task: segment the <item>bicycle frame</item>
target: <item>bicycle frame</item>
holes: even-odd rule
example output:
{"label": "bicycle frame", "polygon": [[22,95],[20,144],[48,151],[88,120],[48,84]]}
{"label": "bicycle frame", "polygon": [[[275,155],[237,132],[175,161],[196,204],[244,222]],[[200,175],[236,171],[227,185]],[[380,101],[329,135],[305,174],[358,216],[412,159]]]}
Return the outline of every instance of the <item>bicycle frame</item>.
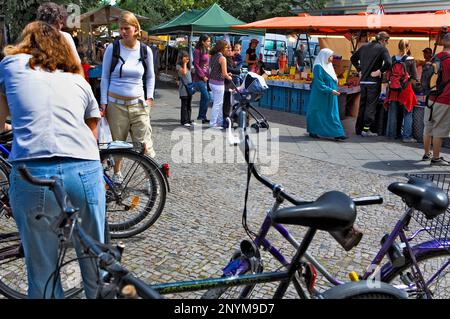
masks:
{"label": "bicycle frame", "polygon": [[[380,264],[397,237],[399,237],[401,241],[406,247],[412,262],[412,266],[423,289],[426,293],[428,298],[432,296],[428,288],[450,264],[450,259],[440,267],[441,268],[426,282],[419,268],[415,257],[429,251],[442,249],[440,243],[434,240],[421,243],[412,247],[408,243],[415,238],[422,229],[415,232],[412,237],[407,238],[404,229],[408,225],[412,209],[409,209],[397,223],[393,230],[372,261],[362,279],[367,280],[371,279],[375,276],[378,276],[377,280],[384,278],[386,274],[392,271],[393,265],[389,263],[380,268]],[[271,212],[278,209],[283,200],[278,197],[276,202],[270,210],[268,210],[265,218],[257,234],[253,240],[257,248],[262,247],[270,253],[283,266],[288,267],[289,263],[276,247],[265,237],[272,226]],[[333,285],[339,285],[344,283],[330,274],[324,266],[307,253],[303,256]],[[250,271],[250,265],[244,261],[233,265],[229,264],[226,268],[228,277],[231,274],[237,275]],[[298,249],[299,244],[295,238],[290,235],[286,228],[279,224],[272,225],[294,248]]]}
{"label": "bicycle frame", "polygon": [[[418,254],[442,248],[437,241],[433,241],[422,243],[416,246],[412,247],[408,244],[421,230],[417,231],[412,237],[408,239],[405,234],[404,230],[409,223],[412,211],[410,208],[401,219],[397,223],[392,231],[371,263],[368,269],[362,278],[363,280],[372,279],[373,275],[378,275],[384,278],[383,275],[389,273],[393,268],[393,264],[388,264],[382,267],[381,272],[378,272],[381,262],[398,236],[403,244],[404,243],[412,261],[412,267],[419,282],[428,297],[431,297],[431,293],[427,287],[434,282],[450,263],[449,259],[426,283],[418,266],[415,256]],[[246,158],[251,174],[260,182],[264,185],[272,189],[276,201],[272,208],[267,211],[266,217],[261,226],[256,236],[252,239],[258,248],[262,247],[266,250],[279,262],[286,267],[290,266],[288,262],[278,249],[274,247],[266,237],[266,236],[272,225],[271,213],[277,210],[282,202],[286,199],[295,205],[301,205],[309,202],[297,200],[284,192],[280,185],[276,185],[266,178],[260,175],[252,163]],[[304,256],[332,285],[340,285],[344,283],[331,275],[326,268],[311,256],[305,252]],[[237,275],[247,272],[251,270],[250,266],[248,262],[241,261],[241,263],[228,264],[225,268],[224,276]],[[282,225],[275,224],[273,227],[290,243],[298,250],[299,244]],[[248,149],[244,152],[248,157]]]}
{"label": "bicycle frame", "polygon": [[[425,229],[416,230],[412,236],[408,239],[405,233],[405,229],[409,224],[413,210],[411,207],[407,210],[397,223],[392,231],[371,263],[368,269],[362,278],[366,280],[378,274],[382,278],[386,274],[391,272],[394,266],[390,263],[382,267],[378,273],[379,265],[398,236],[405,246],[412,261],[412,267],[415,278],[418,278],[418,283],[425,292],[428,298],[432,298],[432,294],[428,288],[450,264],[450,259],[447,260],[436,273],[432,275],[428,281],[425,280],[419,267],[416,257],[427,252],[437,250],[443,249],[442,245],[437,241],[435,240],[424,242],[412,247],[409,243],[421,232],[425,230]],[[445,239],[449,242],[450,242],[450,239]]]}

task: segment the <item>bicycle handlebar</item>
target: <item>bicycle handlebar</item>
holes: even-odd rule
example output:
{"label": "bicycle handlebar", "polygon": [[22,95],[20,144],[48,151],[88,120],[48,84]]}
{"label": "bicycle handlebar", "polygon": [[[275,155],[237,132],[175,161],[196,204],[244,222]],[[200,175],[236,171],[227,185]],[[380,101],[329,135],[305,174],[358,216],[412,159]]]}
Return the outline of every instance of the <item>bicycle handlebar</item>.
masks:
{"label": "bicycle handlebar", "polygon": [[[246,162],[250,167],[252,175],[260,182],[267,187],[273,191],[277,190],[277,194],[282,198],[286,200],[295,205],[302,205],[312,203],[312,201],[306,201],[302,199],[297,198],[286,192],[279,185],[274,183],[269,179],[261,175],[256,168],[254,164],[250,162],[249,157],[249,153],[253,148],[253,147],[246,131],[246,113],[243,109],[239,113],[239,140],[233,140],[234,144],[238,144],[242,150],[245,158]],[[354,198],[352,199],[356,206],[365,206],[370,205],[379,204],[383,203],[383,197],[379,195],[375,195],[358,198]],[[229,136],[232,136],[231,132],[229,132]],[[230,131],[232,126],[229,126]]]}
{"label": "bicycle handlebar", "polygon": [[[128,270],[119,264],[116,257],[112,252],[113,248],[108,245],[102,244],[95,240],[88,234],[86,233],[78,223],[78,219],[73,219],[74,225],[74,232],[79,238],[83,246],[96,257],[100,260],[100,268],[115,276],[120,279],[121,283],[131,284],[135,287],[138,294],[141,298],[156,299],[162,299],[161,295],[151,288],[146,283],[132,275]],[[25,165],[21,165],[18,169],[22,177],[28,182],[34,185],[49,187],[54,193],[59,206],[63,210],[58,219],[57,227],[65,227],[69,216],[79,210],[73,207],[70,201],[69,197],[60,180],[56,176],[49,179],[41,179],[33,177]]]}
{"label": "bicycle handlebar", "polygon": [[24,179],[31,184],[39,186],[42,186],[53,187],[56,181],[57,180],[51,179],[39,179],[31,175],[31,174],[25,165],[21,165],[17,168],[20,173],[23,179]]}

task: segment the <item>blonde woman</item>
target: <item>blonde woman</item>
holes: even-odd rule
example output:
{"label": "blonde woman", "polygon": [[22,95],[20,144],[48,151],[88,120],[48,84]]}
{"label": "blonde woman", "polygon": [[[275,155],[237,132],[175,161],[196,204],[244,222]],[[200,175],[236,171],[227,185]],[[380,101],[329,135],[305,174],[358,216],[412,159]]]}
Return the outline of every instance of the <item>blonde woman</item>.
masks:
{"label": "blonde woman", "polygon": [[[126,141],[129,132],[133,142],[140,142],[145,144],[147,154],[151,157],[155,156],[151,134],[152,130],[150,122],[150,109],[153,105],[154,97],[155,78],[153,64],[152,50],[138,40],[141,30],[140,25],[135,15],[130,12],[123,12],[119,20],[119,27],[121,39],[106,48],[103,61],[101,85],[101,94],[100,109],[106,116],[110,127],[113,140]],[[120,173],[120,161],[117,161],[113,178],[114,183],[121,183],[122,177]]]}

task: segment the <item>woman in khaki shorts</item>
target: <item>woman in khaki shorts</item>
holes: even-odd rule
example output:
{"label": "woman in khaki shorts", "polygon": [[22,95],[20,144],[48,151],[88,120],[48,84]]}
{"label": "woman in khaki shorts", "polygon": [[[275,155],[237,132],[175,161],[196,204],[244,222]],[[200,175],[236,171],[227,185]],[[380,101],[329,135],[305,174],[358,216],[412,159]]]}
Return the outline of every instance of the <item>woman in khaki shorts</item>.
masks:
{"label": "woman in khaki shorts", "polygon": [[[124,12],[121,16],[119,22],[120,34],[122,39],[114,44],[110,44],[105,51],[102,70],[100,110],[106,115],[110,127],[113,140],[126,141],[129,132],[133,142],[144,143],[147,155],[154,157],[155,153],[151,136],[152,130],[150,123],[150,110],[153,104],[155,80],[153,65],[153,58],[151,49],[145,45],[146,58],[141,56],[141,43],[137,40],[141,30],[137,19],[131,12]],[[120,56],[113,70],[111,70],[111,62],[113,58],[113,51],[114,45],[119,47]],[[113,178],[113,182],[120,182],[122,178],[120,174],[120,161],[118,161]],[[145,73],[144,61],[147,69]],[[145,75],[145,88],[143,79]]]}

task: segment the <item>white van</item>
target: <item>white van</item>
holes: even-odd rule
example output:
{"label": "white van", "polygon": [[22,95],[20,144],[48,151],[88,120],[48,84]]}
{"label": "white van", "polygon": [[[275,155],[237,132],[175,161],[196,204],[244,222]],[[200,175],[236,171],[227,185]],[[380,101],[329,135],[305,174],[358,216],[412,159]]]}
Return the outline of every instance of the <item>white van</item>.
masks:
{"label": "white van", "polygon": [[264,37],[260,36],[244,36],[239,39],[242,47],[242,51],[241,53],[243,60],[245,60],[246,52],[250,44],[250,40],[254,38],[260,42],[256,48],[256,53],[258,57],[265,65],[265,69],[278,69],[278,60],[279,52],[283,51],[287,51],[288,40],[286,36],[277,34],[270,33],[266,33]]}
{"label": "white van", "polygon": [[264,38],[264,42],[261,49],[261,57],[267,69],[278,69],[278,58],[280,52],[287,52],[288,45],[288,41],[287,36],[283,35],[270,33],[266,33]]}

